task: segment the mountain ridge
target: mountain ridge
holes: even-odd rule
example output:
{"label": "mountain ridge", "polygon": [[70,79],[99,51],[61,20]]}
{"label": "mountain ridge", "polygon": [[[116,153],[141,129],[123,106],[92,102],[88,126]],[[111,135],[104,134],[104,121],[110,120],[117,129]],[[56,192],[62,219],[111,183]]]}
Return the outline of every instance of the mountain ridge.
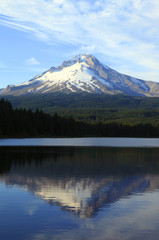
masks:
{"label": "mountain ridge", "polygon": [[56,67],[52,67],[48,70],[36,76],[30,80],[18,85],[9,85],[5,88],[1,90],[0,95],[24,95],[32,93],[63,93],[67,94],[72,93],[79,93],[86,92],[84,93],[107,94],[123,94],[135,96],[144,96],[153,97],[159,96],[159,83],[150,81],[145,81],[141,79],[135,78],[118,72],[110,68],[102,63],[96,58],[90,54],[80,54],[69,60],[63,62],[60,66]]}

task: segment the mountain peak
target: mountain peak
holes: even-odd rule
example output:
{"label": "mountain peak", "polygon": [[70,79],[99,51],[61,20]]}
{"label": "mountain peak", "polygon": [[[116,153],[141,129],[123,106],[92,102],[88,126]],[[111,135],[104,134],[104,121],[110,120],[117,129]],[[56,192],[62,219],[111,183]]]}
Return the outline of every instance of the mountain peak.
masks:
{"label": "mountain peak", "polygon": [[88,64],[89,66],[89,59],[96,59],[94,56],[89,53],[85,53],[87,54],[81,54],[74,56],[71,60],[67,60],[62,63],[58,68],[58,69],[62,69],[66,67],[70,67],[70,66],[75,64],[77,63],[81,63],[83,62]]}
{"label": "mountain peak", "polygon": [[85,59],[94,57],[92,54],[88,53],[84,54],[83,52],[83,54],[79,54],[73,57],[73,59],[79,59],[84,60]]}
{"label": "mountain peak", "polygon": [[141,96],[159,96],[159,83],[151,82],[146,81],[122,74],[110,68],[103,64],[96,58],[90,53],[76,55],[70,60],[65,61],[57,68],[53,67],[39,75],[28,81],[18,85],[13,86],[11,85],[8,86],[0,92],[0,94],[11,95],[21,95],[33,93],[47,93],[51,92],[70,93],[78,93],[83,92],[101,94],[123,94]]}

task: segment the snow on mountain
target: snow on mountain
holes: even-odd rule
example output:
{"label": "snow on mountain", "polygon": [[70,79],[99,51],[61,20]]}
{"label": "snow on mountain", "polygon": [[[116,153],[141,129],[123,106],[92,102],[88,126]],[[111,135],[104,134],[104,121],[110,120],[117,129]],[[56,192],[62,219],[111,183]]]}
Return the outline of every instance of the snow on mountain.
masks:
{"label": "snow on mountain", "polygon": [[57,68],[53,67],[41,74],[28,81],[18,85],[9,85],[2,90],[0,94],[5,95],[21,95],[33,93],[47,93],[51,92],[72,93],[78,93],[82,92],[95,93],[113,94],[122,93],[130,95],[147,96],[159,96],[159,83],[154,82],[146,81],[132,77],[119,73],[98,61],[95,57],[90,54],[82,54],[76,56],[72,59],[68,61],[64,61],[63,64],[58,67]]}

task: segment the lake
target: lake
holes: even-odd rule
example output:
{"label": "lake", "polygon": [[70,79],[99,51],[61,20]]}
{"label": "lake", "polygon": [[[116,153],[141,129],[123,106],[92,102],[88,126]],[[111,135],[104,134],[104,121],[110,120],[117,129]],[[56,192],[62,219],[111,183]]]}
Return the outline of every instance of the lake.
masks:
{"label": "lake", "polygon": [[[129,140],[132,146],[121,147],[121,143],[119,140],[119,147],[99,146],[99,141],[108,139],[97,139],[97,144],[93,138],[93,146],[69,146],[70,143],[64,139],[66,146],[58,146],[48,145],[48,139],[44,145],[40,139],[41,145],[36,146],[38,139],[33,139],[27,144],[27,139],[21,139],[21,147],[20,140],[5,140],[0,140],[0,240],[7,240],[71,240],[75,239],[80,240],[141,240],[158,239],[159,231],[159,149],[157,145],[158,140],[153,139],[149,144],[155,143],[153,147],[148,145],[148,138],[144,143],[144,147],[138,147]],[[35,143],[35,146],[31,145],[31,141]],[[6,142],[3,146],[2,142]]]}
{"label": "lake", "polygon": [[157,138],[27,138],[25,139],[0,139],[0,146],[40,146],[44,147],[45,146],[75,146],[92,147],[96,146],[103,147],[159,147],[159,139]]}

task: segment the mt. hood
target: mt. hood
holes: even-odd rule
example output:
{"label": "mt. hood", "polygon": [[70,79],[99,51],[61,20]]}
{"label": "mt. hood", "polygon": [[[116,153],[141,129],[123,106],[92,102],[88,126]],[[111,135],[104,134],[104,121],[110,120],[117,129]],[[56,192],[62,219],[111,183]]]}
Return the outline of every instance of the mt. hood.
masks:
{"label": "mt. hood", "polygon": [[122,74],[110,68],[103,64],[93,56],[90,54],[83,54],[74,57],[74,58],[68,61],[64,61],[63,64],[58,67],[57,68],[53,67],[41,74],[28,81],[18,85],[9,85],[1,91],[1,95],[23,95],[33,93],[48,93],[52,92],[71,93],[73,92],[76,93],[84,92],[102,94],[125,94],[137,96],[159,96],[159,83],[154,82],[150,81],[146,81]]}

